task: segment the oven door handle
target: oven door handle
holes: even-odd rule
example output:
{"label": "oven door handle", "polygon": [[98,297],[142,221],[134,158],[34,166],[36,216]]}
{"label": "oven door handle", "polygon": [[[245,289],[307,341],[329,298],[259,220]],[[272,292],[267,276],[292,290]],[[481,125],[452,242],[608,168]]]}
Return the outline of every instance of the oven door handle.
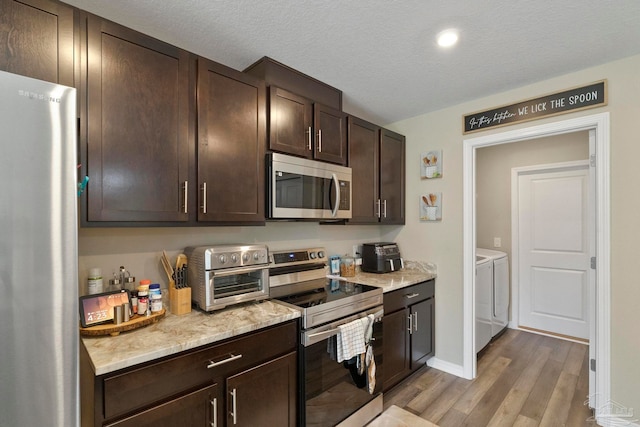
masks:
{"label": "oven door handle", "polygon": [[314,342],[322,340],[338,334],[340,330],[339,328],[335,328],[329,330],[316,333],[307,335],[307,339]]}
{"label": "oven door handle", "polygon": [[[357,319],[362,317],[357,315],[356,316],[352,316],[346,319],[342,323],[336,324],[331,324],[331,329],[313,333],[303,334],[303,344],[305,347],[314,344],[323,340],[329,338],[338,334],[340,330],[339,326],[345,325]],[[383,309],[378,309],[380,310],[371,311],[365,314],[374,314],[374,322],[377,322],[381,320],[383,316]]]}
{"label": "oven door handle", "polygon": [[211,270],[209,273],[215,277],[219,277],[233,275],[250,272],[258,271],[268,269],[268,264],[260,264],[262,265],[257,265],[244,267],[240,267],[227,269],[217,270]]}

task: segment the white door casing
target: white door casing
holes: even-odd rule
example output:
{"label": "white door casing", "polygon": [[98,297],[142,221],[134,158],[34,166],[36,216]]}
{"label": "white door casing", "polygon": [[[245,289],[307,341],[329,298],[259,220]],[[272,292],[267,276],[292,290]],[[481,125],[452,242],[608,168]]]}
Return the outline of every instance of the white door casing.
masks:
{"label": "white door casing", "polygon": [[519,310],[514,310],[514,322],[520,326],[585,340],[589,339],[590,303],[590,291],[595,285],[590,263],[593,249],[590,243],[593,226],[589,212],[589,161],[583,161],[512,169],[512,220],[513,252],[513,262],[517,264],[513,284],[518,289],[519,301],[514,301]]}
{"label": "white door casing", "polygon": [[521,141],[572,132],[587,130],[594,134],[593,142],[590,146],[590,154],[596,167],[594,177],[595,184],[596,248],[595,270],[596,278],[595,300],[592,309],[595,314],[590,341],[590,356],[596,369],[590,372],[590,385],[589,406],[593,408],[600,408],[611,399],[611,370],[610,257],[610,159],[610,114],[606,112],[551,122],[545,124],[486,135],[464,140],[463,145],[463,353],[462,377],[469,379],[476,378],[477,360],[474,350],[475,338],[474,282],[475,278],[476,216],[475,196],[476,192],[476,148]]}

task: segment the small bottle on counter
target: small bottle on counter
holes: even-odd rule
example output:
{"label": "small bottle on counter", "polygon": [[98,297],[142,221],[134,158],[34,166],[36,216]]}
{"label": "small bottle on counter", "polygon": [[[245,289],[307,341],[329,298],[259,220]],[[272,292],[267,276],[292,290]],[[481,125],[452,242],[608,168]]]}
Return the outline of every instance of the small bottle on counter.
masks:
{"label": "small bottle on counter", "polygon": [[140,290],[138,291],[137,308],[137,313],[142,316],[146,315],[148,308],[149,308],[148,291],[144,290]]}
{"label": "small bottle on counter", "polygon": [[150,296],[150,308],[152,313],[156,313],[161,311],[163,307],[162,300],[162,296],[159,294],[154,294]]}
{"label": "small bottle on counter", "polygon": [[92,268],[89,270],[88,281],[88,294],[95,294],[103,292],[103,282],[102,273],[100,268]]}
{"label": "small bottle on counter", "polygon": [[149,291],[149,287],[151,283],[151,281],[147,279],[143,279],[139,281],[138,291]]}
{"label": "small bottle on counter", "polygon": [[149,285],[149,299],[150,309],[152,313],[156,313],[162,310],[162,296],[160,286],[158,283]]}

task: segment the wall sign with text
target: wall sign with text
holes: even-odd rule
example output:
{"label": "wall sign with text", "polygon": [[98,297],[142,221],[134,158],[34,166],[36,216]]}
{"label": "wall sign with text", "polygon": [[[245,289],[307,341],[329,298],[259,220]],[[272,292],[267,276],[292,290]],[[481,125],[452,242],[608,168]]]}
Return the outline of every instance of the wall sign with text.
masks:
{"label": "wall sign with text", "polygon": [[507,125],[579,110],[607,105],[606,80],[602,80],[591,84],[515,103],[463,116],[463,129],[465,134],[494,127]]}

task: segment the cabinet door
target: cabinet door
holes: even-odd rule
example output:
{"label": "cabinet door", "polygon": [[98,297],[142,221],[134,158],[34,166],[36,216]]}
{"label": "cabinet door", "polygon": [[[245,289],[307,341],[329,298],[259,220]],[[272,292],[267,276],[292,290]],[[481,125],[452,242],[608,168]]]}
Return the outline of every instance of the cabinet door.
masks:
{"label": "cabinet door", "polygon": [[413,317],[413,331],[411,335],[411,369],[414,370],[423,365],[426,361],[434,352],[433,325],[434,327],[434,299],[431,298],[413,305],[409,308]]}
{"label": "cabinet door", "polygon": [[269,89],[270,94],[269,109],[269,149],[308,158],[313,158],[313,105],[310,100],[272,85]]}
{"label": "cabinet door", "polygon": [[222,426],[222,398],[219,385],[215,384],[192,392],[119,421],[105,425],[109,427],[201,427]]}
{"label": "cabinet door", "polygon": [[389,314],[385,314],[383,321],[383,342],[384,346],[383,359],[383,391],[386,391],[403,379],[410,373],[409,334],[408,327],[409,323],[408,319],[409,313],[408,309],[403,309]]}
{"label": "cabinet door", "polygon": [[88,221],[188,221],[187,206],[189,97],[189,54],[177,48],[89,14],[87,18],[87,121],[87,156],[89,183],[87,189]]}
{"label": "cabinet door", "polygon": [[264,209],[265,179],[264,162],[266,129],[266,91],[264,82],[256,78],[205,59],[198,58],[198,170],[199,198],[198,221],[236,222],[264,222]]}
{"label": "cabinet door", "polygon": [[296,408],[297,377],[296,366],[296,352],[293,352],[231,377],[227,378],[227,426],[265,427],[280,426],[295,426],[297,413]]}
{"label": "cabinet door", "polygon": [[315,102],[314,107],[314,126],[316,137],[316,141],[314,155],[315,159],[339,164],[346,165],[347,151],[346,115],[342,111],[331,108]]}
{"label": "cabinet door", "polygon": [[74,87],[73,59],[74,25],[74,12],[72,8],[62,3],[45,0],[0,0],[0,70]]}
{"label": "cabinet door", "polygon": [[379,162],[378,155],[379,127],[373,124],[358,118],[350,116],[348,120],[348,163],[352,170],[352,217],[348,223],[355,223],[374,224],[379,222],[378,210],[379,190]]}
{"label": "cabinet door", "polygon": [[382,203],[382,209],[381,222],[388,224],[405,224],[405,137],[401,135],[382,128],[380,140],[380,196]]}

